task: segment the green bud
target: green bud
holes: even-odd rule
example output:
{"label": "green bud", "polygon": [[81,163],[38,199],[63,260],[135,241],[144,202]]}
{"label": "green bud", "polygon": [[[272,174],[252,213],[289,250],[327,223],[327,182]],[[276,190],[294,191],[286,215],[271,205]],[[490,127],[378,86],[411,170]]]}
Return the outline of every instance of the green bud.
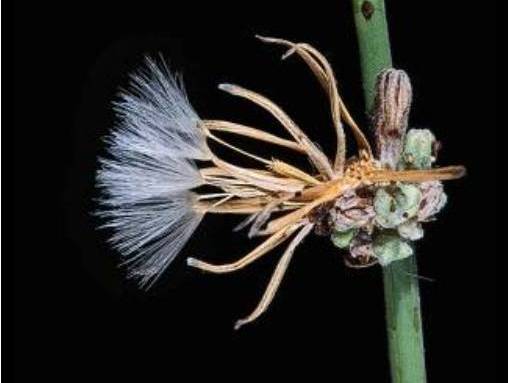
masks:
{"label": "green bud", "polygon": [[378,260],[381,266],[387,266],[392,262],[406,258],[413,254],[413,250],[409,244],[403,240],[396,234],[390,234],[382,233],[375,238],[373,246],[374,254]]}
{"label": "green bud", "polygon": [[433,153],[433,143],[435,142],[435,138],[432,132],[426,129],[412,129],[407,132],[399,167],[405,169],[426,169],[430,168],[434,160]]}
{"label": "green bud", "polygon": [[335,246],[341,249],[347,248],[350,244],[355,235],[357,234],[358,230],[354,228],[343,231],[338,231],[336,230],[332,233],[331,238],[332,241]]}
{"label": "green bud", "polygon": [[401,184],[394,188],[381,188],[377,190],[374,200],[374,209],[376,213],[376,220],[379,225],[384,228],[394,228],[416,215],[418,211],[421,198],[421,192],[417,186],[408,184]]}

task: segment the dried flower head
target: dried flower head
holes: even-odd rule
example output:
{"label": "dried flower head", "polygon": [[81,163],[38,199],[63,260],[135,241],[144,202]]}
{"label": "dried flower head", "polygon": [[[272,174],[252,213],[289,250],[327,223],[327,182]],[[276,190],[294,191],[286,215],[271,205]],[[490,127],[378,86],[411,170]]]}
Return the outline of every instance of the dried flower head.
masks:
{"label": "dried flower head", "polygon": [[[189,103],[180,80],[170,74],[164,63],[148,59],[144,69],[132,75],[129,90],[122,93],[115,107],[119,123],[106,140],[109,154],[100,160],[97,181],[103,192],[101,214],[106,220],[105,226],[115,230],[110,240],[122,255],[131,275],[140,278],[140,283],[147,286],[154,282],[168,266],[185,244],[206,214],[238,214],[247,216],[235,230],[250,226],[248,236],[265,236],[265,241],[236,262],[216,265],[192,258],[187,259],[189,265],[208,272],[229,273],[245,267],[284,242],[289,242],[257,307],[249,316],[237,322],[236,328],[255,319],[267,309],[275,294],[296,248],[311,231],[329,236],[337,247],[344,249],[346,265],[363,268],[377,263],[385,265],[412,254],[410,242],[423,236],[421,223],[430,220],[443,206],[446,200],[440,181],[458,178],[464,174],[464,167],[456,166],[432,169],[434,138],[430,132],[411,130],[406,134],[411,94],[409,79],[403,71],[387,70],[382,73],[378,82],[377,108],[373,124],[376,130],[378,158],[375,157],[363,132],[352,118],[339,94],[336,80],[330,65],[324,56],[311,45],[273,38],[257,37],[262,41],[283,46],[289,49],[283,58],[296,54],[308,65],[329,98],[331,116],[337,139],[337,150],[333,160],[328,158],[283,110],[263,95],[231,84],[220,84],[219,89],[252,102],[272,115],[289,134],[286,138],[267,133],[259,129],[228,121],[200,119]],[[242,135],[267,144],[285,147],[308,157],[314,169],[307,171],[275,158],[264,158],[237,147],[222,138],[222,134]],[[261,168],[245,168],[223,160],[208,147],[209,139],[261,164]],[[347,158],[344,125],[350,126],[358,148],[357,155]],[[196,192],[196,188],[205,185],[216,190],[206,193]]]}

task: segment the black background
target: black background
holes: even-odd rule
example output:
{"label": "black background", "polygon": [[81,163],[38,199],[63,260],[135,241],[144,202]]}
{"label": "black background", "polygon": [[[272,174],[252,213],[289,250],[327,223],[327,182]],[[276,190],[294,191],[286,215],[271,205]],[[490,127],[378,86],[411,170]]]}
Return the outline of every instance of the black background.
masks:
{"label": "black background", "polygon": [[[340,254],[325,238],[310,236],[299,249],[269,311],[255,323],[234,333],[232,323],[252,310],[261,295],[280,252],[275,252],[237,274],[218,276],[202,274],[184,266],[185,256],[193,255],[216,262],[236,259],[255,245],[242,234],[230,232],[239,217],[207,217],[184,251],[150,292],[139,291],[116,266],[116,254],[104,244],[108,234],[95,230],[93,185],[97,154],[103,153],[100,137],[107,133],[114,121],[110,106],[119,86],[126,86],[127,74],[140,63],[144,54],[163,53],[173,69],[183,72],[190,99],[202,118],[223,118],[281,132],[280,127],[255,106],[221,93],[215,85],[229,81],[262,92],[283,107],[331,155],[334,139],[326,100],[308,69],[295,58],[280,63],[281,50],[252,39],[255,32],[311,43],[327,56],[336,71],[341,91],[354,116],[365,126],[356,37],[348,0],[332,2],[270,3],[256,2],[140,2],[132,3],[89,2],[20,4],[14,7],[13,50],[4,54],[4,101],[14,103],[4,107],[4,116],[12,118],[3,128],[4,192],[5,226],[4,272],[8,297],[15,298],[5,306],[8,346],[4,351],[15,359],[3,367],[14,370],[16,381],[131,380],[183,381],[198,377],[244,380],[258,375],[268,381],[273,376],[323,382],[325,375],[342,382],[389,382],[380,269],[352,270],[344,267]],[[495,140],[496,64],[493,10],[485,1],[461,7],[458,2],[411,2],[390,0],[387,4],[395,66],[406,70],[411,76],[415,94],[410,126],[432,129],[443,145],[439,164],[466,164],[468,177],[446,185],[451,200],[437,222],[427,225],[426,238],[417,244],[421,275],[435,279],[421,282],[429,380],[435,382],[471,380],[494,381],[496,248],[494,229],[497,214]],[[253,150],[272,152],[241,141]]]}

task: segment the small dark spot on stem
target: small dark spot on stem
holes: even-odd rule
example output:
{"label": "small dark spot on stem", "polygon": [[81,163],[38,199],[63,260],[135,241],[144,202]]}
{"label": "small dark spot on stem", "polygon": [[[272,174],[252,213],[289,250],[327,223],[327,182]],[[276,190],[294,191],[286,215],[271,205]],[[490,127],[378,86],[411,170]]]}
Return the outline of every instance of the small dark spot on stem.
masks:
{"label": "small dark spot on stem", "polygon": [[362,4],[361,9],[362,13],[366,20],[369,20],[374,12],[374,5],[369,1],[364,1]]}

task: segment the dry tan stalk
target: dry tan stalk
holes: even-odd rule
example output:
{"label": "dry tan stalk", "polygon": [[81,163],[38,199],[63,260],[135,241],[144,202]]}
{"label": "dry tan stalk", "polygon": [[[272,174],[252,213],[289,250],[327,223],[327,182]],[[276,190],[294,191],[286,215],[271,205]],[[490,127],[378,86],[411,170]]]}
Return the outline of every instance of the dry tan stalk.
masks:
{"label": "dry tan stalk", "polygon": [[250,315],[243,319],[237,321],[235,325],[235,330],[246,324],[253,321],[266,311],[273,299],[278,289],[296,248],[310,232],[314,225],[308,223],[308,220],[305,225],[288,246],[277,265],[263,296],[258,305]]}
{"label": "dry tan stalk", "polygon": [[243,268],[250,264],[283,242],[303,224],[296,224],[285,228],[274,234],[259,245],[256,248],[240,259],[234,262],[226,264],[216,265],[201,261],[194,258],[188,258],[187,263],[191,266],[195,267],[208,272],[217,273],[229,273]]}
{"label": "dry tan stalk", "polygon": [[214,135],[208,130],[206,130],[206,133],[207,137],[219,143],[224,146],[248,157],[256,160],[265,164],[266,165],[270,165],[271,161],[253,154],[237,147],[219,138]]}
{"label": "dry tan stalk", "polygon": [[259,171],[243,168],[226,162],[220,159],[216,156],[212,154],[212,160],[215,165],[227,171],[234,177],[247,182],[247,183],[262,189],[277,192],[297,192],[303,190],[304,186],[303,182],[295,179],[278,177],[272,175],[268,175]]}
{"label": "dry tan stalk", "polygon": [[280,146],[282,146],[302,153],[306,152],[295,142],[290,140],[284,139],[258,129],[239,124],[221,120],[204,120],[202,122],[205,127],[210,130],[230,133],[248,137]]}
{"label": "dry tan stalk", "polygon": [[282,206],[288,201],[294,197],[295,193],[281,193],[281,195],[273,199],[267,204],[263,210],[256,214],[254,221],[251,226],[248,233],[249,238],[259,235],[261,227],[269,220],[272,213],[276,211],[280,211]]}
{"label": "dry tan stalk", "polygon": [[228,202],[220,206],[213,206],[213,201],[209,201],[205,200],[196,201],[193,207],[195,210],[201,213],[233,214],[249,214],[261,211],[265,207],[268,202],[265,197],[254,197],[252,198],[248,198],[236,199]]}
{"label": "dry tan stalk", "polygon": [[[287,226],[297,222],[306,216],[315,208],[320,205],[333,199],[334,198],[331,193],[309,203],[298,209],[279,218],[273,220],[267,225],[266,229],[259,232],[259,235],[268,235],[278,231]],[[340,195],[340,191],[338,189],[336,196]]]}
{"label": "dry tan stalk", "polygon": [[400,171],[379,169],[373,171],[369,178],[370,182],[393,182],[397,181],[402,182],[412,182],[417,183],[431,181],[438,181],[458,179],[464,176],[466,171],[463,166],[449,166],[445,167],[425,170],[398,170]]}
{"label": "dry tan stalk", "polygon": [[322,183],[322,182],[313,177],[307,173],[292,165],[286,163],[280,160],[273,159],[270,165],[269,164],[269,169],[275,173],[291,178],[297,179],[311,185],[318,185]]}
{"label": "dry tan stalk", "polygon": [[232,84],[221,84],[219,88],[233,95],[245,98],[260,106],[271,113],[288,131],[305,152],[311,161],[316,167],[320,174],[321,174],[331,180],[335,176],[329,161],[325,154],[319,150],[316,146],[288,115],[279,107],[267,98],[257,93]]}
{"label": "dry tan stalk", "polygon": [[237,152],[254,159],[268,166],[268,169],[274,173],[290,178],[296,179],[312,185],[317,185],[322,183],[316,179],[305,172],[299,169],[292,165],[286,163],[280,160],[271,160],[271,161],[253,154],[228,143],[212,134],[209,129],[205,125],[204,129],[208,137],[225,146]]}
{"label": "dry tan stalk", "polygon": [[286,58],[295,52],[305,61],[329,96],[332,110],[332,117],[336,131],[337,139],[337,151],[334,163],[334,169],[340,177],[342,174],[344,167],[346,155],[345,136],[341,120],[341,116],[352,129],[356,140],[360,149],[366,151],[368,155],[372,157],[372,151],[368,141],[359,127],[351,116],[338,92],[336,80],[332,69],[326,58],[318,51],[309,44],[301,43],[295,43],[282,39],[257,36],[261,40],[268,43],[280,44],[291,48],[282,58]]}

